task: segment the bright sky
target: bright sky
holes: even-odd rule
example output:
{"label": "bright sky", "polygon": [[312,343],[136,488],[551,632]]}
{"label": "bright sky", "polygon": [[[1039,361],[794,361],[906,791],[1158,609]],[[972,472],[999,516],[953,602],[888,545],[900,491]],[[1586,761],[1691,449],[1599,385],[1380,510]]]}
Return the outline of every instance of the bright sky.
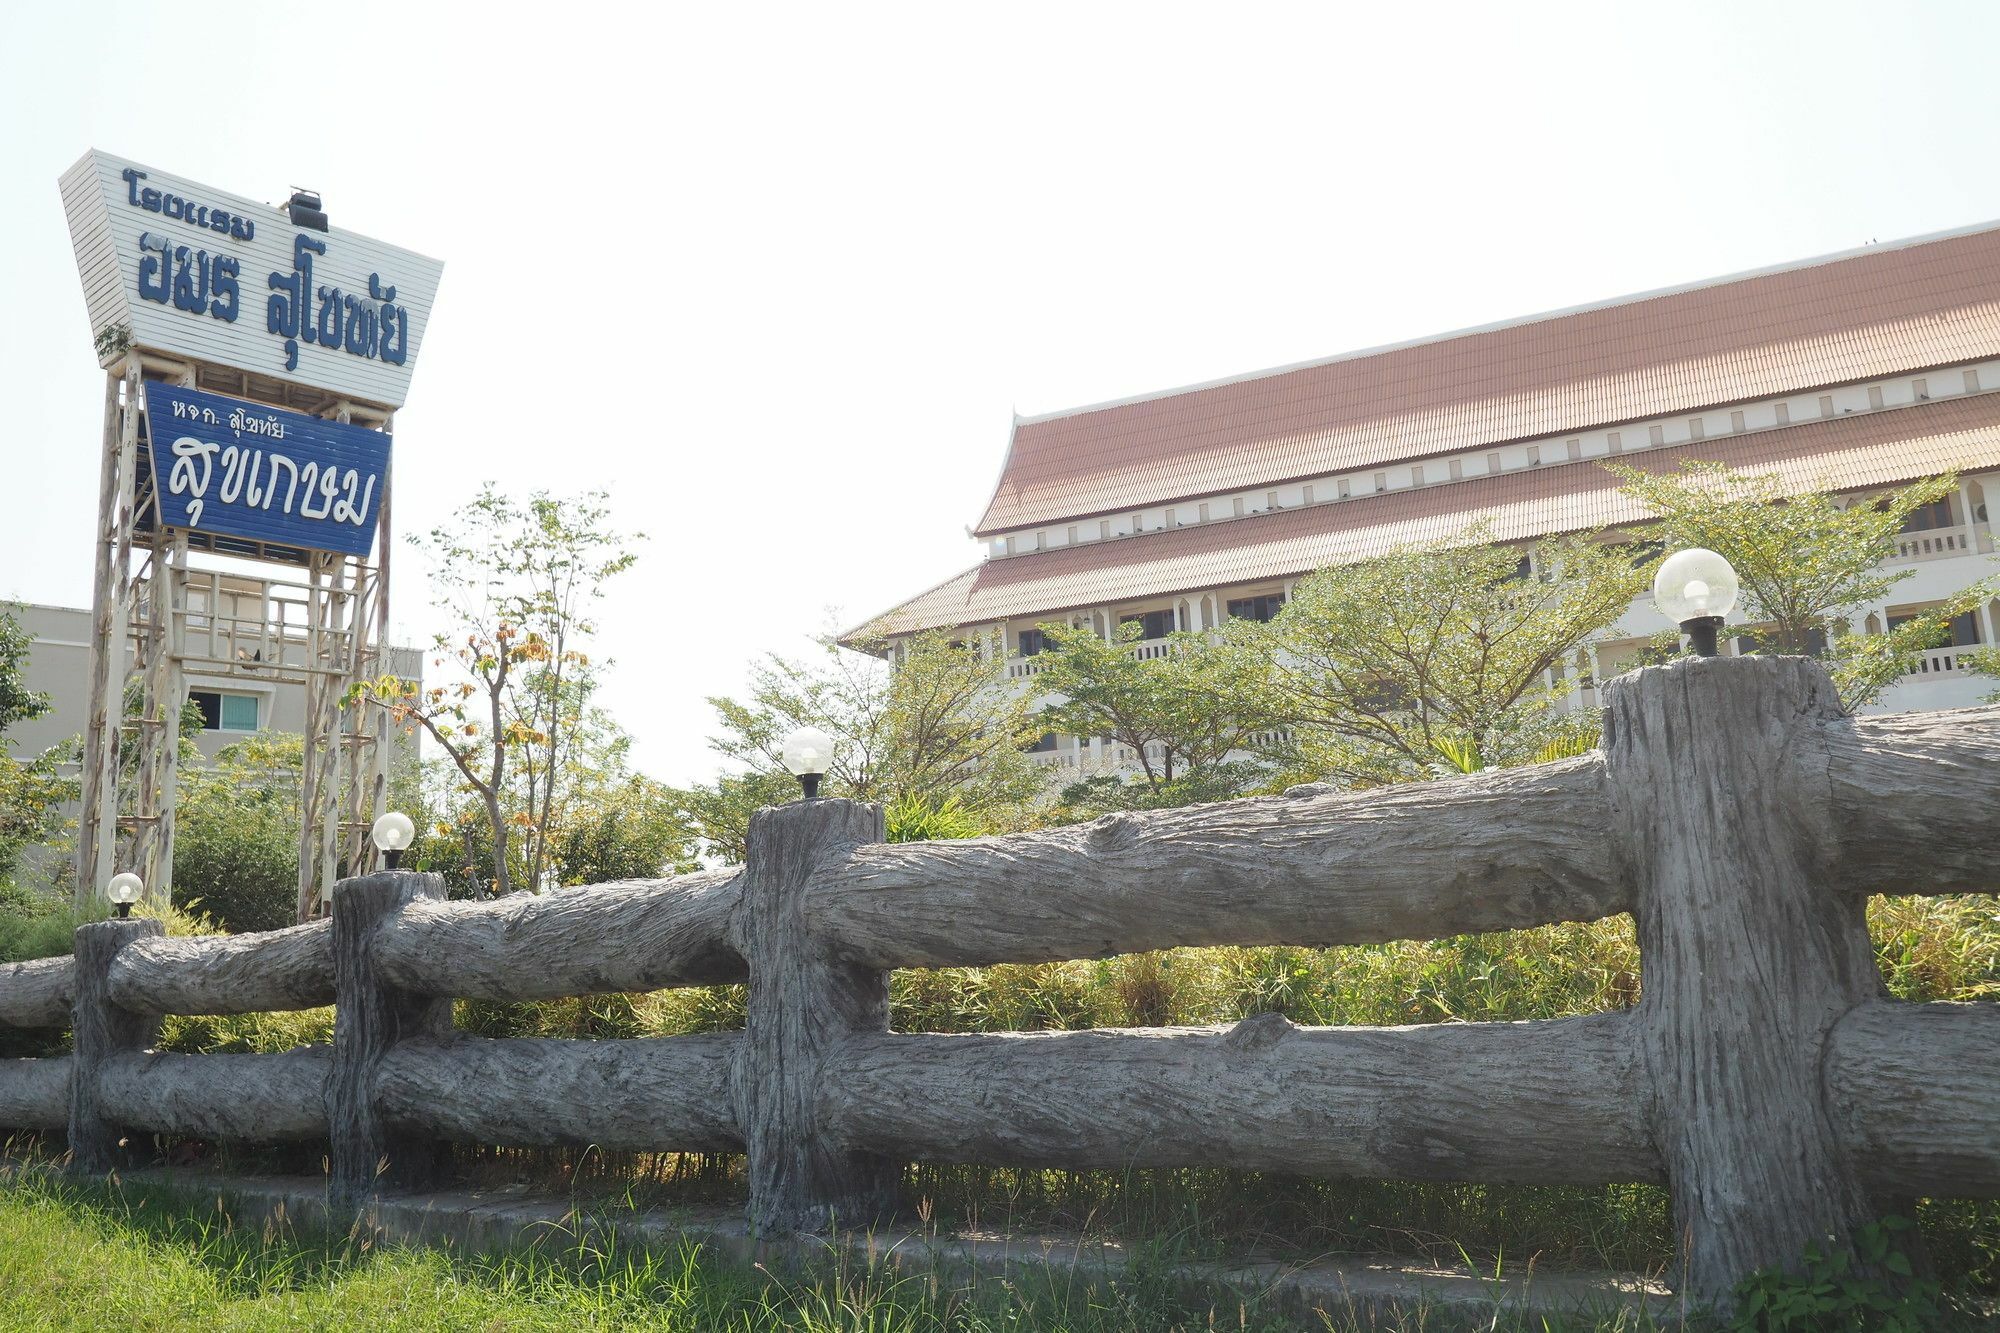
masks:
{"label": "bright sky", "polygon": [[[429,527],[489,478],[510,490],[608,488],[622,522],[652,537],[604,607],[602,645],[616,660],[606,701],[638,741],[640,766],[671,782],[709,774],[707,694],[736,691],[752,656],[799,649],[835,608],[858,621],[976,561],[966,531],[991,491],[1014,410],[1029,415],[2000,217],[1993,134],[2000,121],[2000,10],[1989,4],[1832,3],[1515,6],[826,5],[249,5],[202,9],[104,1],[15,7],[0,23],[0,390],[9,441],[1,452],[0,597],[83,605],[89,595],[101,388],[55,178],[91,146],[254,198],[280,201],[294,184],[320,189],[334,223],[444,259],[445,276],[397,435],[398,527]],[[398,637],[427,643],[432,626],[416,559],[405,556],[396,584]]]}

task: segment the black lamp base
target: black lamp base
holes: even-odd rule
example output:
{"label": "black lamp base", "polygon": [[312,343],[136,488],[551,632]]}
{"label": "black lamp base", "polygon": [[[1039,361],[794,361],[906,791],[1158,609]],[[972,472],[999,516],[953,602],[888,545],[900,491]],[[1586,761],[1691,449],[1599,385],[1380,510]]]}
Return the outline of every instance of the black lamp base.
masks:
{"label": "black lamp base", "polygon": [[392,871],[399,869],[403,853],[402,849],[384,850],[383,854],[385,869]]}
{"label": "black lamp base", "polygon": [[822,775],[818,774],[802,774],[797,776],[804,793],[804,799],[810,800],[817,798]]}
{"label": "black lamp base", "polygon": [[129,919],[132,905],[133,904],[122,902],[117,904],[117,915],[119,919]]}
{"label": "black lamp base", "polygon": [[1691,652],[1704,657],[1714,657],[1718,655],[1718,634],[1725,621],[1722,617],[1699,617],[1680,622],[1680,628],[1689,637]]}

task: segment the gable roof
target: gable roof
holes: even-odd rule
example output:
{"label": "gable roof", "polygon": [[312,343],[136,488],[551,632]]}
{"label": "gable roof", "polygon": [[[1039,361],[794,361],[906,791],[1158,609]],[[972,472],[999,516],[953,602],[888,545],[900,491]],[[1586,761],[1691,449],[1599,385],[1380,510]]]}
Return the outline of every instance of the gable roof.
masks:
{"label": "gable roof", "polygon": [[2000,223],[1875,247],[1761,272],[1129,401],[1017,421],[1001,476],[976,536],[1322,475],[1991,357],[2000,351]]}
{"label": "gable roof", "polygon": [[[988,561],[947,580],[844,636],[856,641],[864,631],[904,633],[1138,602],[1146,599],[1297,576],[1327,566],[1367,559],[1400,547],[1446,540],[1483,518],[1497,541],[1515,541],[1644,521],[1652,515],[1618,492],[1619,480],[1592,459],[1198,525]],[[1896,485],[1950,470],[2000,467],[2000,394],[1986,394],[1630,453],[1619,460],[1649,471],[1672,471],[1688,460],[1716,461],[1741,470],[1778,473],[1791,488],[1840,491]]]}

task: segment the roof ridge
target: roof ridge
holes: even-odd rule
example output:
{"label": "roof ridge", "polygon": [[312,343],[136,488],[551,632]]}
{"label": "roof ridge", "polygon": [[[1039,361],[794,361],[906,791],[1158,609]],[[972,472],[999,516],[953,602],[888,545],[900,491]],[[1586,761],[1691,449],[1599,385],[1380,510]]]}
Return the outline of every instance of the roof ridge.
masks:
{"label": "roof ridge", "polygon": [[1731,273],[1374,346],[1165,389],[1155,390],[1090,404],[1025,416],[1015,412],[1009,443],[1020,426],[1033,425],[1309,370],[1380,355],[1622,306],[1830,264],[1874,254],[1888,253],[2000,229],[1999,218],[1964,226],[1852,248]]}

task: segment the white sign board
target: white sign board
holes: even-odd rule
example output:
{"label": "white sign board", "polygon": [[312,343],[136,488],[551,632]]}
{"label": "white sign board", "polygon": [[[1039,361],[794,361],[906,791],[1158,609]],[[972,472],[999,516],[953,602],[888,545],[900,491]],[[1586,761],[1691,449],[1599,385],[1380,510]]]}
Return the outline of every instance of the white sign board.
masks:
{"label": "white sign board", "polygon": [[181,359],[199,360],[324,390],[344,398],[395,408],[404,403],[441,272],[439,261],[336,228],[324,231],[293,226],[286,211],[93,150],[61,177],[60,185],[94,336],[106,365],[123,342]]}

